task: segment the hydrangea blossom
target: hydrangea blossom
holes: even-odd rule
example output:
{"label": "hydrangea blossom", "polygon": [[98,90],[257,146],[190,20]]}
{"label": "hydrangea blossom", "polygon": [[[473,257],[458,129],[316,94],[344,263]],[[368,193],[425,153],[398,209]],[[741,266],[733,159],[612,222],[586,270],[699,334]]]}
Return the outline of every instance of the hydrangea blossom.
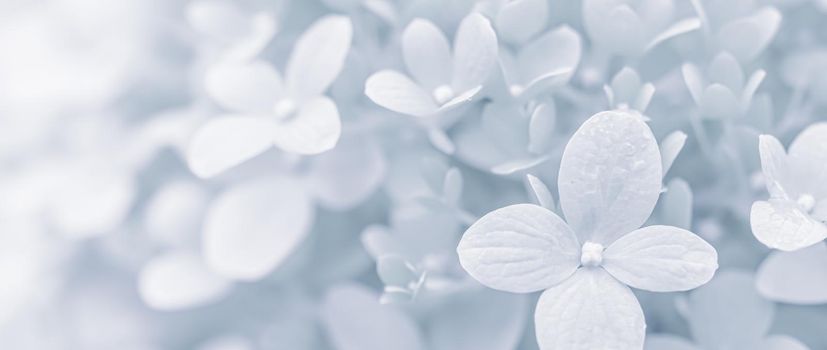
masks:
{"label": "hydrangea blossom", "polygon": [[758,201],[753,204],[750,217],[753,233],[758,240],[769,247],[786,251],[796,250],[815,244],[827,238],[827,227],[824,223],[827,218],[827,193],[824,185],[825,177],[824,173],[825,153],[827,149],[827,123],[817,123],[801,132],[786,151],[778,139],[770,135],[761,135],[759,147],[763,172],[770,197],[769,201]]}
{"label": "hydrangea blossom", "polygon": [[471,14],[461,22],[451,47],[442,31],[432,22],[422,19],[414,19],[406,28],[401,37],[403,59],[408,70],[416,82],[404,74],[393,70],[383,70],[373,74],[365,83],[365,94],[378,105],[400,113],[420,117],[435,115],[463,105],[473,100],[480,92],[497,60],[497,37],[488,19],[479,14]]}
{"label": "hydrangea blossom", "polygon": [[717,254],[714,248],[691,232],[671,226],[640,227],[650,215],[660,194],[662,173],[661,157],[656,141],[649,128],[640,118],[623,112],[613,111],[595,114],[580,127],[568,143],[561,162],[559,178],[560,204],[567,222],[548,209],[530,204],[518,204],[501,208],[483,216],[467,230],[457,248],[462,266],[479,282],[491,288],[518,293],[526,293],[544,290],[535,310],[535,324],[538,343],[542,349],[643,348],[645,324],[641,307],[628,286],[658,292],[690,290],[709,281],[717,268]]}
{"label": "hydrangea blossom", "polygon": [[352,26],[348,18],[339,16],[328,16],[317,21],[298,41],[287,64],[285,81],[268,63],[256,60],[239,62],[235,61],[221,62],[210,69],[205,81],[207,93],[222,107],[236,113],[211,120],[194,135],[188,153],[188,162],[194,173],[202,177],[210,177],[260,154],[274,145],[286,151],[301,154],[316,154],[329,150],[335,146],[341,133],[341,124],[335,102],[322,95],[339,74],[350,46],[352,31]]}

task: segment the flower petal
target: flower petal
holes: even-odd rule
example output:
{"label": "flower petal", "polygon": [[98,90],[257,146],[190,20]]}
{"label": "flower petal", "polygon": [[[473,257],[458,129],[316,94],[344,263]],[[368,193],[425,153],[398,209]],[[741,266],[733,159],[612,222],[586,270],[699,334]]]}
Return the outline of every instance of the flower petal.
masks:
{"label": "flower petal", "polygon": [[289,94],[299,103],[323,94],[340,73],[351,45],[352,33],[352,24],[348,17],[336,15],[331,15],[322,18],[313,23],[311,27],[299,37],[288,61],[286,68],[286,77]]}
{"label": "flower petal", "polygon": [[463,19],[458,29],[454,43],[452,81],[451,85],[454,91],[463,92],[484,84],[497,61],[498,50],[497,37],[489,21],[482,15],[478,13],[472,13]]}
{"label": "flower petal", "polygon": [[436,113],[439,107],[430,95],[408,77],[398,72],[390,70],[384,70],[373,74],[367,80],[365,84],[365,94],[375,103],[392,111],[413,116],[427,116]]}
{"label": "flower petal", "polygon": [[210,269],[223,276],[239,280],[258,280],[274,269],[291,254],[308,233],[314,213],[311,201],[301,184],[289,178],[268,178],[266,180],[244,183],[231,188],[215,199],[208,210],[204,226],[204,233],[202,247],[205,260]]}
{"label": "flower petal", "polygon": [[767,257],[757,270],[757,289],[765,297],[778,302],[807,305],[827,303],[827,245],[821,243],[793,252],[773,252]]}
{"label": "flower petal", "polygon": [[171,253],[154,258],[145,265],[139,273],[138,290],[142,300],[152,308],[160,310],[179,310],[198,306],[213,302],[224,296],[228,292],[230,285],[228,281],[210,272],[198,255],[186,252]]}
{"label": "flower petal", "polygon": [[590,241],[607,246],[620,236],[638,228],[648,219],[659,197],[662,178],[661,158],[657,143],[648,126],[638,117],[621,111],[609,111],[596,114],[584,123],[571,138],[563,153],[558,180],[561,206],[567,220],[579,237],[581,242]]}
{"label": "flower petal", "polygon": [[498,32],[502,39],[518,45],[523,43],[530,39],[545,27],[548,22],[548,2],[544,0],[518,0],[506,2],[496,15],[496,24]]}
{"label": "flower petal", "polygon": [[684,132],[677,130],[679,131],[672,132],[661,141],[660,147],[662,158],[662,167],[664,174],[666,174],[681,151],[685,144],[687,136]]}
{"label": "flower petal", "polygon": [[[722,51],[728,51],[743,62],[751,61],[765,49],[778,31],[782,17],[780,12],[773,7],[767,6],[757,11],[752,15],[734,20],[722,26],[717,35],[717,42]],[[750,37],[752,40],[742,40],[746,37]]]}
{"label": "flower petal", "polygon": [[559,285],[545,291],[538,300],[535,312],[535,321],[537,340],[541,349],[548,350],[639,349],[643,349],[646,324],[640,305],[631,290],[610,276],[605,270],[598,268],[581,268],[571,277]]}
{"label": "flower petal", "polygon": [[666,292],[690,290],[706,283],[712,278],[718,266],[716,250],[701,238],[693,233],[676,227],[656,225],[638,229],[618,239],[605,250],[603,257],[603,267],[618,280],[632,287],[657,292]]}
{"label": "flower petal", "polygon": [[750,221],[753,234],[760,242],[771,248],[787,251],[791,251],[810,246],[827,238],[827,226],[815,220],[801,211],[795,202],[784,200],[771,200],[769,201],[760,201],[753,203],[750,215]]}
{"label": "flower petal", "polygon": [[652,334],[646,337],[644,350],[702,350],[688,341],[680,337],[666,334]]}
{"label": "flower petal", "polygon": [[789,150],[789,158],[796,175],[795,181],[802,192],[809,193],[819,199],[827,197],[827,123],[821,122],[810,125],[800,133],[790,145]]}
{"label": "flower petal", "polygon": [[320,96],[303,104],[295,116],[285,121],[279,122],[274,130],[273,141],[277,147],[289,152],[306,155],[322,153],[335,147],[341,134],[341,123],[337,107],[332,100],[324,96]]}
{"label": "flower petal", "polygon": [[314,157],[311,161],[311,169],[307,177],[308,183],[316,198],[326,207],[338,210],[349,209],[361,202],[371,195],[380,184],[384,177],[386,169],[385,159],[380,150],[380,146],[370,138],[358,137],[349,137],[342,140],[337,147],[329,152]]}
{"label": "flower petal", "polygon": [[772,197],[780,199],[787,198],[793,194],[788,194],[786,187],[790,186],[790,161],[783,146],[778,139],[770,135],[759,135],[759,150],[762,170],[768,191]]}
{"label": "flower petal", "polygon": [[321,322],[325,327],[329,340],[336,350],[385,350],[389,349],[408,350],[424,350],[425,346],[418,328],[414,320],[406,313],[393,305],[383,305],[379,303],[379,297],[366,288],[358,285],[353,284],[332,287],[325,297],[321,307]]}
{"label": "flower petal", "polygon": [[231,111],[254,113],[268,112],[273,109],[277,101],[285,93],[281,77],[277,71],[270,65],[261,61],[254,61],[242,63],[238,62],[222,63],[210,67],[206,73],[205,82],[206,93],[220,106]]}
{"label": "flower petal", "polygon": [[187,160],[190,170],[196,175],[202,178],[209,178],[252,158],[266,150],[273,145],[273,132],[275,125],[272,121],[263,118],[240,116],[220,117],[209,121],[194,134],[187,151]]}
{"label": "flower petal", "polygon": [[537,291],[556,285],[571,275],[579,265],[579,253],[580,246],[575,235],[562,219],[547,209],[531,204],[517,204],[498,209],[487,214],[475,222],[464,234],[457,248],[461,265],[469,274],[481,283],[491,288],[518,293],[525,293]]}
{"label": "flower petal", "polygon": [[774,315],[774,307],[773,303],[761,297],[755,289],[755,277],[749,273],[733,270],[727,270],[720,273],[706,285],[690,293],[688,301],[689,310],[687,320],[695,340],[703,349],[729,349],[752,348],[744,345],[753,343],[764,336],[771,326]]}
{"label": "flower petal", "polygon": [[446,85],[451,74],[451,49],[448,40],[440,29],[430,21],[418,18],[413,20],[404,30],[401,41],[404,61],[411,75],[423,86],[427,89],[432,90],[442,85]]}
{"label": "flower petal", "polygon": [[565,72],[563,76],[557,78],[553,81],[558,84],[565,84],[573,74],[579,63],[581,55],[581,42],[580,35],[569,26],[563,25],[546,33],[524,46],[516,56],[518,70],[520,75],[519,82],[529,88],[528,83],[539,81],[538,79],[554,72]]}

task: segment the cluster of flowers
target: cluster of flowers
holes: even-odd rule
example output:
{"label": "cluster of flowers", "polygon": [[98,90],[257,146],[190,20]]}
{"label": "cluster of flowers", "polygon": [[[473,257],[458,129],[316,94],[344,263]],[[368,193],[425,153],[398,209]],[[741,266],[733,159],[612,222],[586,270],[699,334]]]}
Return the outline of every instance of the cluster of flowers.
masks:
{"label": "cluster of flowers", "polygon": [[50,0],[0,5],[0,344],[8,349],[389,350],[656,350],[727,349],[802,350],[827,348],[827,87],[827,0],[282,0],[276,1]]}

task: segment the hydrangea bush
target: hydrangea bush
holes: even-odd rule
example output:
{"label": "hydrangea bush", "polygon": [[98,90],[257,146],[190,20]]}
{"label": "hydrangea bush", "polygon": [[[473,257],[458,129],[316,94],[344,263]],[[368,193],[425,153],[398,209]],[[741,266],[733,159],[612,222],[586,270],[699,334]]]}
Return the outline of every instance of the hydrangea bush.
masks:
{"label": "hydrangea bush", "polygon": [[827,349],[827,25],[827,2],[822,0],[120,0],[0,1],[0,349],[389,350],[788,350]]}

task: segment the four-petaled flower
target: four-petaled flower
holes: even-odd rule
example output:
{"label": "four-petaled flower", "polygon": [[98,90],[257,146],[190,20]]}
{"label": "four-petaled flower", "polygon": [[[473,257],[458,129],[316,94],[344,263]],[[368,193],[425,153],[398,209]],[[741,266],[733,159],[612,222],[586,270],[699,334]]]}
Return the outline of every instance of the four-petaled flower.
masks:
{"label": "four-petaled flower", "polygon": [[813,245],[827,238],[827,227],[824,223],[827,218],[827,123],[818,123],[809,127],[799,134],[789,147],[789,153],[785,152],[783,145],[772,135],[760,135],[759,147],[762,168],[770,198],[768,201],[758,201],[753,204],[750,215],[752,231],[756,238],[768,247],[786,251],[792,251]]}
{"label": "four-petaled flower", "polygon": [[712,246],[691,232],[673,226],[651,226],[640,228],[653,211],[661,190],[662,172],[661,157],[655,137],[640,117],[620,111],[600,112],[585,122],[569,141],[562,158],[558,181],[561,208],[567,222],[545,207],[529,204],[511,205],[486,214],[466,231],[457,248],[461,264],[472,277],[491,288],[518,293],[527,293],[545,290],[537,303],[535,317],[537,339],[541,349],[589,350],[602,349],[643,349],[645,322],[640,305],[628,286],[649,291],[663,292],[691,290],[709,281],[717,268],[717,252]]}
{"label": "four-petaled flower", "polygon": [[414,19],[405,29],[401,38],[402,50],[405,66],[416,81],[401,73],[393,70],[382,70],[370,76],[365,83],[365,94],[376,104],[399,113],[420,117],[430,116],[456,108],[470,101],[479,94],[497,61],[497,37],[488,19],[478,13],[472,13],[463,19],[456,33],[452,51],[447,39],[440,29],[432,22],[422,19]]}
{"label": "four-petaled flower", "polygon": [[318,154],[332,149],[338,141],[341,134],[341,123],[337,107],[333,100],[323,95],[340,73],[351,44],[352,26],[349,18],[342,16],[327,16],[317,21],[298,40],[286,66],[286,77],[283,82],[280,74],[269,64],[262,61],[239,62],[234,60],[220,63],[210,69],[206,78],[206,91],[219,105],[233,114],[212,119],[198,130],[191,141],[187,156],[190,169],[199,177],[211,177],[256,156],[274,146],[288,152],[306,155]]}

